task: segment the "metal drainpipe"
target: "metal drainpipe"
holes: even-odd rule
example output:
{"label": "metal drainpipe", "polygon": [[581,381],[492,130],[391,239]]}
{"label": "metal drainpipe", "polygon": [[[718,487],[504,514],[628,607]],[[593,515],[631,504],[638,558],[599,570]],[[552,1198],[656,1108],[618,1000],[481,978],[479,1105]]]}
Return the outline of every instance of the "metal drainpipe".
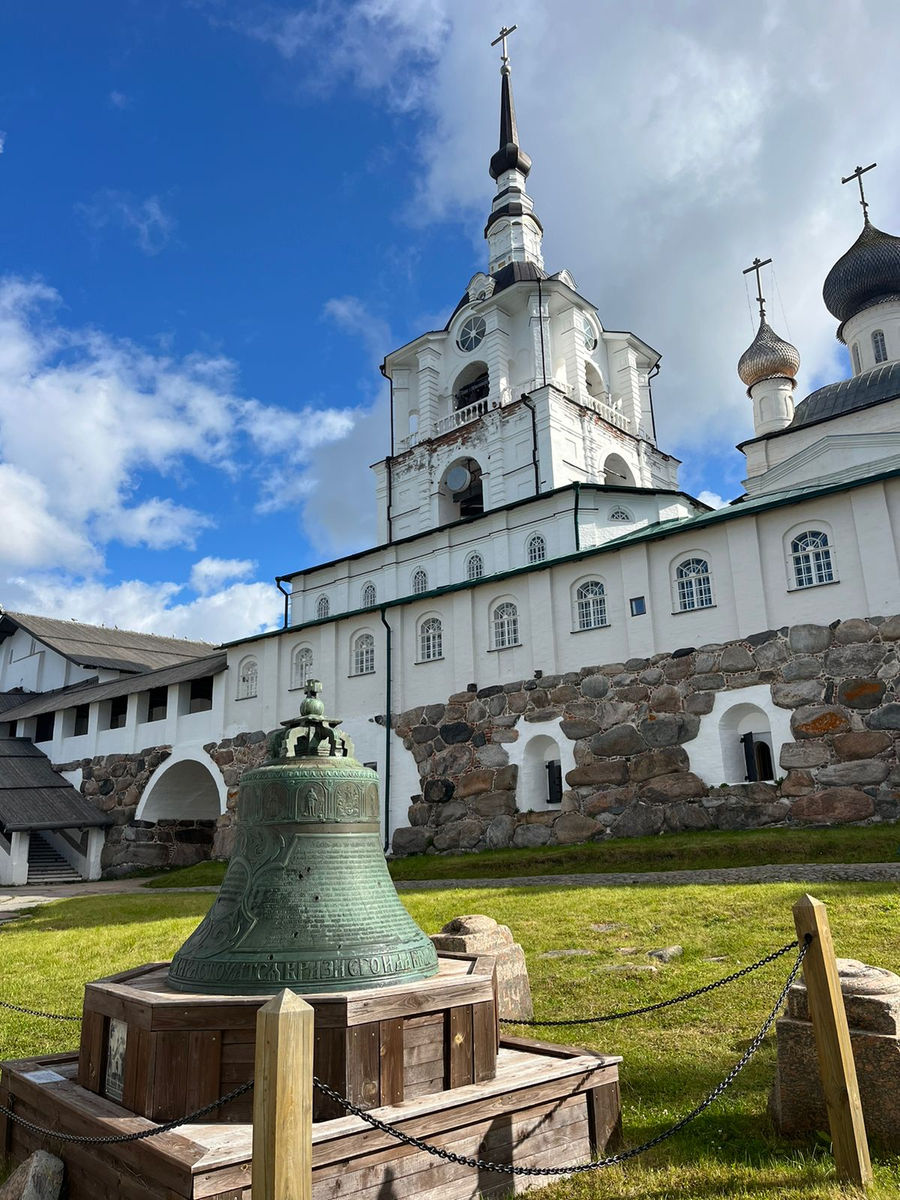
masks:
{"label": "metal drainpipe", "polygon": [[383,789],[383,807],[385,823],[384,851],[388,851],[390,847],[390,812],[391,790],[391,722],[392,700],[392,630],[386,619],[384,606],[380,610],[380,617],[386,631],[386,683],[385,712],[385,759]]}
{"label": "metal drainpipe", "polygon": [[541,488],[540,483],[536,418],[536,411],[528,393],[522,393],[520,398],[529,409],[531,416],[533,448],[533,469],[534,475],[535,495],[540,495]]}
{"label": "metal drainpipe", "polygon": [[647,379],[648,387],[648,391],[650,406],[651,428],[654,444],[656,443],[655,418],[653,407],[653,402],[651,381],[659,375],[660,371],[660,365],[658,361],[648,375]]}
{"label": "metal drainpipe", "polygon": [[283,577],[276,577],[276,585],[284,597],[284,607],[283,628],[288,628],[289,623],[288,614],[289,604],[291,593],[286,591],[282,586],[283,581]]}
{"label": "metal drainpipe", "polygon": [[393,379],[386,374],[384,361],[379,368],[382,374],[389,381],[390,397],[389,403],[390,421],[390,455],[386,460],[387,488],[387,507],[386,511],[387,523],[387,542],[392,542],[392,461],[395,450]]}
{"label": "metal drainpipe", "polygon": [[579,512],[581,483],[575,480],[574,485],[574,510],[573,508],[574,522],[575,549],[578,553],[581,549],[580,542]]}

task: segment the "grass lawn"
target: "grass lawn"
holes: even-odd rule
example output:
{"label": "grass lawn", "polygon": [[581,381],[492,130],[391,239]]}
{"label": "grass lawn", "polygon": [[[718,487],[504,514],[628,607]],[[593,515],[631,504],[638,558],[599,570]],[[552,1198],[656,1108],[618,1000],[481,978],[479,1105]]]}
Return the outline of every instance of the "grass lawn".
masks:
{"label": "grass lawn", "polygon": [[[403,903],[429,933],[463,912],[485,912],[510,925],[526,951],[538,1016],[598,1013],[661,999],[714,980],[793,938],[790,908],[802,889],[792,885],[699,886],[584,889],[503,888],[404,894]],[[620,1200],[724,1200],[728,1198],[825,1200],[845,1195],[835,1184],[827,1140],[792,1144],[775,1137],[766,1117],[766,1097],[773,1077],[774,1039],[770,1038],[727,1094],[690,1127],[631,1165],[552,1185],[547,1200],[577,1200],[587,1196]],[[725,989],[646,1018],[552,1033],[553,1038],[623,1055],[622,1076],[626,1144],[638,1144],[675,1121],[720,1081],[759,1028],[789,969],[786,958]],[[146,893],[61,901],[37,910],[32,918],[0,927],[1,999],[54,1011],[78,1013],[83,982],[144,962],[169,958],[211,903],[210,895]],[[827,903],[838,953],[900,971],[900,896],[895,885],[829,883],[814,890]],[[0,1049],[5,1058],[75,1047],[76,1028],[0,1011]],[[604,965],[647,962],[645,950],[675,942],[684,946],[684,955],[655,974],[603,970]],[[900,1157],[877,1159],[874,1198],[894,1200],[900,1191]],[[548,949],[590,950],[588,956],[541,958]],[[617,926],[605,933],[592,928],[599,923]],[[725,963],[705,963],[703,958],[721,955]],[[623,946],[637,948],[631,956],[618,953]]]}
{"label": "grass lawn", "polygon": [[[395,880],[514,878],[529,875],[635,872],[801,863],[893,862],[900,860],[900,826],[893,823],[859,827],[782,828],[735,832],[707,832],[624,839],[531,849],[513,849],[451,855],[418,855],[390,861],[390,872]],[[203,863],[161,874],[145,885],[152,888],[218,886],[224,875],[224,863]]]}

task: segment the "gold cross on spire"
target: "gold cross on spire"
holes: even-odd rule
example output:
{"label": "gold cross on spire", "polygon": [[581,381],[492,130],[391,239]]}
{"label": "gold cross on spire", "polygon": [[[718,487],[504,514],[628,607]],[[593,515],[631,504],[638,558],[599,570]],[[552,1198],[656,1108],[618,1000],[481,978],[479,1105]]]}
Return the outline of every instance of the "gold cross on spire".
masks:
{"label": "gold cross on spire", "polygon": [[502,64],[508,64],[509,60],[507,49],[507,39],[509,35],[517,29],[517,24],[510,27],[504,26],[500,31],[496,39],[492,41],[491,46],[495,46],[502,42],[501,51]]}
{"label": "gold cross on spire", "polygon": [[757,256],[748,268],[744,269],[742,273],[746,275],[751,272],[755,272],[756,276],[758,294],[757,299],[760,309],[760,319],[765,320],[765,300],[762,292],[760,271],[763,266],[771,264],[772,258],[760,260]]}
{"label": "gold cross on spire", "polygon": [[876,167],[877,163],[873,163],[866,167],[857,166],[851,174],[841,179],[842,184],[846,184],[852,179],[856,178],[859,187],[860,195],[860,203],[863,209],[864,215],[864,220],[868,222],[868,204],[865,198],[862,179],[862,175]]}

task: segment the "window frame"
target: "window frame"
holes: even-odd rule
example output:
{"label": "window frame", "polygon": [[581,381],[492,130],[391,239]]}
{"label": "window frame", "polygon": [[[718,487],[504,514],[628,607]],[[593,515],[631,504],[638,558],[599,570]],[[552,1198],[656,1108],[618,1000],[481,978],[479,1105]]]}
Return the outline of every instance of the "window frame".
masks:
{"label": "window frame", "polygon": [[[484,577],[485,573],[485,564],[483,555],[478,551],[472,551],[466,556],[465,564],[466,582],[472,582]],[[478,562],[480,568],[477,573],[472,574],[472,564]]]}
{"label": "window frame", "polygon": [[[518,605],[513,599],[501,599],[492,604],[490,611],[490,651],[504,650],[521,645],[521,633],[519,620]],[[510,610],[501,614],[501,610]]]}
{"label": "window frame", "polygon": [[[599,578],[588,578],[576,582],[573,586],[572,605],[573,632],[582,632],[609,626],[606,590],[604,581]],[[594,612],[600,613],[600,619],[585,624],[584,616]],[[594,587],[600,589],[590,599],[582,596],[583,590]]]}
{"label": "window frame", "polygon": [[351,668],[350,675],[355,677],[375,673],[375,639],[371,631],[363,630],[355,634],[351,642]]}
{"label": "window frame", "polygon": [[871,342],[875,365],[879,365],[888,361],[888,358],[885,335],[883,329],[877,329],[872,331],[871,336]]}
{"label": "window frame", "polygon": [[[301,643],[294,646],[291,652],[290,663],[290,683],[289,690],[298,690],[304,688],[312,675],[314,660],[312,647],[305,643]],[[308,670],[302,673],[302,678],[300,678],[301,673],[298,669],[298,661],[303,655],[308,655]]]}
{"label": "window frame", "polygon": [[542,533],[535,531],[528,536],[525,546],[527,565],[534,565],[547,561],[547,544],[546,539]]}
{"label": "window frame", "polygon": [[417,633],[417,663],[423,663],[437,661],[444,659],[443,646],[443,622],[439,615],[432,613],[422,618],[418,624]]}
{"label": "window frame", "polygon": [[[709,555],[698,550],[679,557],[673,564],[672,576],[673,596],[673,614],[695,612],[715,606],[715,601]],[[702,569],[686,570],[703,565]],[[690,598],[692,603],[686,602]]]}
{"label": "window frame", "polygon": [[423,595],[429,590],[428,585],[428,576],[426,570],[421,567],[417,567],[412,575],[411,582],[412,595]]}
{"label": "window frame", "polygon": [[373,581],[369,580],[363,586],[361,593],[361,608],[374,608],[377,604],[377,590]]}
{"label": "window frame", "polygon": [[[822,522],[811,523],[794,527],[786,536],[787,558],[788,591],[807,591],[812,588],[839,582],[832,530]],[[814,535],[825,540],[819,544],[798,548],[799,541]],[[827,567],[823,569],[822,562],[815,561],[816,557],[827,558]],[[803,569],[802,562],[805,558],[807,570]],[[802,574],[810,577],[803,582]],[[819,578],[827,572],[828,578]]]}
{"label": "window frame", "polygon": [[255,655],[249,655],[240,660],[238,667],[237,689],[235,697],[236,700],[244,700],[259,697],[259,662]]}
{"label": "window frame", "polygon": [[322,593],[317,598],[315,608],[315,619],[320,620],[330,617],[330,600],[327,594]]}

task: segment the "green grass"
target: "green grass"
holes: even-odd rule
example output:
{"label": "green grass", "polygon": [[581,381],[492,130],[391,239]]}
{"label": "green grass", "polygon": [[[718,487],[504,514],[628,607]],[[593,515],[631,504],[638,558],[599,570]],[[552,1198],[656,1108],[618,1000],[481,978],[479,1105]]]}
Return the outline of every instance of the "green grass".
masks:
{"label": "green grass", "polygon": [[[636,872],[802,863],[894,862],[900,860],[900,825],[880,824],[865,827],[785,828],[735,832],[708,832],[625,839],[532,849],[514,849],[451,855],[418,855],[390,861],[390,871],[395,880],[512,878],[530,875]],[[145,885],[151,888],[218,886],[224,877],[225,863],[207,862],[161,874]]]}
{"label": "green grass", "polygon": [[[790,909],[802,889],[792,885],[699,886],[583,889],[517,888],[512,884],[503,888],[406,893],[402,902],[429,933],[460,913],[483,911],[511,927],[526,951],[538,1016],[553,1017],[603,1012],[658,1000],[711,981],[754,960],[793,937]],[[773,1077],[774,1041],[770,1038],[728,1093],[694,1124],[630,1166],[552,1185],[547,1200],[723,1200],[739,1196],[759,1200],[833,1200],[845,1194],[836,1185],[826,1139],[789,1143],[773,1134],[766,1115],[766,1098]],[[548,1036],[624,1056],[621,1070],[626,1144],[637,1144],[669,1125],[714,1087],[738,1058],[764,1018],[789,970],[785,958],[735,985],[646,1018],[552,1032]],[[168,958],[209,907],[211,895],[146,893],[67,900],[40,908],[29,920],[0,927],[1,999],[55,1011],[77,1013],[83,982],[144,962]],[[814,890],[827,903],[838,953],[900,971],[900,896],[894,884],[822,884]],[[0,1011],[0,1052],[10,1057],[75,1047],[76,1028]],[[682,944],[685,955],[655,974],[603,971],[604,965],[645,962],[646,949],[674,942]],[[877,1159],[875,1200],[900,1194],[900,1157]],[[589,957],[541,958],[546,949],[589,949]],[[617,927],[604,933],[592,927],[603,922]],[[725,963],[705,963],[703,958],[721,955]],[[617,953],[624,946],[638,948],[633,956]]]}

